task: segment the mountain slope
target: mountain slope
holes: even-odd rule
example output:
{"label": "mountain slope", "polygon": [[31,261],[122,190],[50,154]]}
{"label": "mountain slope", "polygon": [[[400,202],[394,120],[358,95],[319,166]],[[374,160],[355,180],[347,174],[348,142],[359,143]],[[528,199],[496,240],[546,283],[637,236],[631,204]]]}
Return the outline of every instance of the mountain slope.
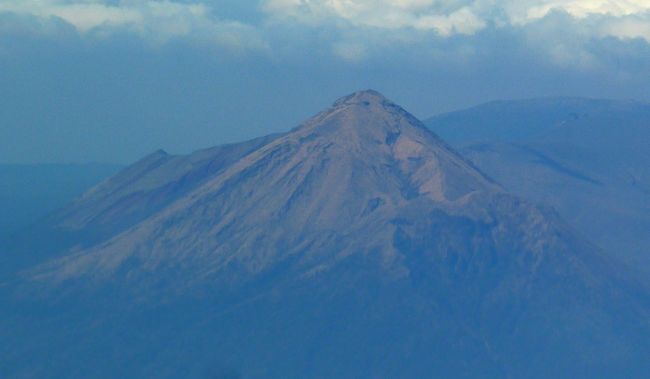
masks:
{"label": "mountain slope", "polygon": [[[0,316],[0,321],[12,327],[3,332],[6,376],[73,377],[218,377],[226,366],[249,378],[470,377],[610,377],[615,374],[634,377],[646,371],[650,331],[648,293],[592,245],[580,239],[549,209],[537,207],[504,192],[408,113],[374,91],[361,91],[337,101],[332,107],[288,133],[261,144],[176,196],[166,198],[166,205],[106,241],[65,255],[23,272],[14,313]],[[122,183],[126,194],[148,173],[146,169]],[[45,357],[36,368],[19,358],[30,354]],[[83,198],[92,199],[96,189]],[[82,362],[71,368],[69,361]]]}
{"label": "mountain slope", "polygon": [[58,227],[65,229],[95,228],[104,230],[108,233],[116,233],[146,218],[198,186],[213,175],[217,175],[231,164],[247,154],[277,137],[273,135],[256,139],[243,143],[225,145],[203,150],[184,156],[172,156],[161,150],[150,154],[113,177],[100,184],[69,205],[52,216],[53,223]]}
{"label": "mountain slope", "polygon": [[650,243],[650,173],[650,153],[646,145],[650,138],[650,105],[641,102],[581,99],[572,98],[493,102],[469,109],[437,116],[427,121],[427,125],[442,136],[491,177],[511,191],[531,200],[552,206],[584,235],[618,257],[637,267],[650,269],[650,251],[646,248]]}
{"label": "mountain slope", "polygon": [[245,155],[277,137],[276,134],[241,143],[219,146],[198,151],[188,155],[170,155],[160,150],[145,157],[97,185],[67,205],[45,217],[43,221],[12,235],[4,248],[2,267],[1,271],[24,269],[45,259],[64,253],[72,248],[82,248],[92,246],[125,230],[159,211],[211,178]]}
{"label": "mountain slope", "polygon": [[[92,251],[85,251],[67,258],[59,272],[65,272],[63,279],[76,272],[95,275],[102,272],[108,275],[119,269],[123,262],[133,259],[154,270],[161,265],[176,265],[183,261],[193,276],[208,275],[228,265],[241,265],[243,270],[253,272],[261,271],[270,263],[285,259],[311,246],[322,244],[339,255],[345,255],[352,246],[329,247],[330,240],[343,239],[351,233],[356,245],[371,250],[377,243],[364,239],[376,235],[370,231],[356,232],[354,228],[385,228],[386,218],[395,216],[409,203],[429,199],[431,203],[453,208],[455,203],[466,203],[475,192],[498,189],[406,113],[374,92],[364,92],[339,101],[333,108],[309,121],[299,128],[251,153],[149,219]],[[381,246],[385,259],[393,259],[391,249]],[[317,251],[310,251],[311,258]]]}

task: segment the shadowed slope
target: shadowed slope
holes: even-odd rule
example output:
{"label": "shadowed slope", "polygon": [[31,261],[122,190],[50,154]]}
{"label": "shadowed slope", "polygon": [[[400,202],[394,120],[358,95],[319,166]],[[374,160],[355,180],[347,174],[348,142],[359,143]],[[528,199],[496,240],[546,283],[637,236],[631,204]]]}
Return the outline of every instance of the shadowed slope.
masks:
{"label": "shadowed slope", "polygon": [[468,109],[437,116],[427,121],[427,125],[444,138],[481,169],[510,191],[538,203],[555,207],[567,221],[587,237],[621,260],[645,271],[650,270],[650,176],[650,104],[641,102],[571,98],[550,98],[518,101],[503,101],[489,103]]}

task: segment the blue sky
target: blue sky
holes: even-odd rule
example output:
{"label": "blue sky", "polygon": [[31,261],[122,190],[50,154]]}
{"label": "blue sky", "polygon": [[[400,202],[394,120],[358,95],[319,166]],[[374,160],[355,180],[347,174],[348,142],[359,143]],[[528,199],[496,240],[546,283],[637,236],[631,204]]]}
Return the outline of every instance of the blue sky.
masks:
{"label": "blue sky", "polygon": [[495,99],[562,95],[650,100],[650,3],[646,0],[390,0],[263,0],[259,1],[211,0],[159,1],[147,0],[0,0],[0,163],[67,162],[130,162],[159,147],[178,153],[227,142],[237,141],[291,128],[338,97],[359,89],[376,88],[421,118]]}

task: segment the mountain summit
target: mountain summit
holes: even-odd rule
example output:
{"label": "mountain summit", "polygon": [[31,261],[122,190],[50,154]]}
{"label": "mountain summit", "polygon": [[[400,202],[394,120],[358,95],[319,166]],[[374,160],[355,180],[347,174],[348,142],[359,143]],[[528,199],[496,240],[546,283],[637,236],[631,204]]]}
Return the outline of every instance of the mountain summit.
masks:
{"label": "mountain summit", "polygon": [[[244,377],[310,377],[321,378],[400,377],[606,377],[623,372],[632,377],[648,369],[648,297],[601,255],[597,248],[579,238],[552,212],[510,195],[455,152],[413,116],[374,91],[362,91],[340,99],[334,105],[286,134],[205,150],[187,156],[151,155],[95,188],[51,220],[60,229],[94,233],[96,240],[24,272],[29,281],[46,285],[48,294],[65,293],[67,299],[78,295],[84,310],[97,303],[92,317],[87,311],[74,320],[75,332],[66,338],[66,324],[59,327],[64,345],[79,335],[104,342],[114,358],[144,357],[146,365],[128,372],[133,377],[188,376],[183,361],[193,368],[197,378],[217,359],[242,368]],[[62,362],[80,350],[67,346],[56,353]],[[105,311],[125,313],[115,323]]]}
{"label": "mountain summit", "polygon": [[[177,272],[182,266],[192,273],[190,283],[235,266],[249,272],[261,272],[290,257],[310,260],[315,265],[304,270],[323,269],[337,261],[315,259],[322,246],[322,254],[342,256],[362,250],[375,249],[386,260],[400,260],[391,241],[384,239],[393,234],[390,220],[409,208],[426,204],[430,207],[461,209],[476,198],[499,192],[499,188],[449,148],[410,114],[373,90],[353,94],[335,102],[333,107],[319,114],[292,131],[243,156],[227,168],[203,179],[202,183],[167,206],[123,233],[98,246],[54,262],[43,275],[64,279],[92,274],[109,278],[127,262],[132,266],[128,274],[132,279],[142,272],[164,268]],[[159,169],[156,163],[169,157],[157,153],[147,158],[147,166]],[[92,196],[84,198],[84,202],[93,203]]]}
{"label": "mountain summit", "polygon": [[380,93],[377,90],[367,89],[353,93],[347,96],[342,97],[334,102],[333,107],[334,108],[342,107],[350,105],[358,105],[369,106],[371,105],[376,106],[380,106],[385,104],[389,104],[394,105],[393,103]]}

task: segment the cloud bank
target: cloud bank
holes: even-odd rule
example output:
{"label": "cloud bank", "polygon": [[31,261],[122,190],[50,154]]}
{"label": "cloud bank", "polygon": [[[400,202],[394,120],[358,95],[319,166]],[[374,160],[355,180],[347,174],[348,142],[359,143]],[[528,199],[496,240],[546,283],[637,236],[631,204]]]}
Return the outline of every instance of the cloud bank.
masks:
{"label": "cloud bank", "polygon": [[584,25],[589,28],[589,32],[596,36],[612,36],[620,38],[643,38],[650,41],[648,30],[650,26],[650,3],[646,0],[572,0],[567,1],[529,0],[506,0],[500,1],[486,0],[291,0],[263,0],[263,9],[270,15],[278,19],[291,19],[305,24],[316,25],[335,23],[345,26],[385,29],[399,29],[430,30],[443,37],[459,34],[470,35],[489,27],[521,27],[546,17],[555,12],[562,12],[576,19],[584,21]]}
{"label": "cloud bank", "polygon": [[235,49],[264,48],[264,42],[255,27],[236,20],[223,20],[216,16],[209,5],[199,2],[192,2],[144,0],[101,1],[97,0],[2,0],[0,4],[0,14],[10,14],[20,17],[28,16],[40,20],[40,26],[46,22],[61,21],[73,27],[78,33],[102,38],[112,34],[125,32],[133,34],[155,44],[161,44],[176,39],[187,39],[204,43],[210,43]]}
{"label": "cloud bank", "polygon": [[[410,48],[413,56],[431,60],[450,60],[457,64],[472,63],[489,49],[491,55],[499,54],[503,41],[515,41],[521,49],[538,56],[541,61],[561,67],[569,67],[587,70],[602,69],[616,49],[634,55],[631,45],[640,42],[650,45],[650,1],[644,0],[263,0],[235,3],[231,0],[4,0],[0,4],[0,15],[11,15],[30,18],[43,31],[56,29],[45,25],[58,22],[67,25],[80,35],[95,39],[122,33],[133,35],[156,46],[164,45],[171,41],[180,41],[203,46],[213,46],[240,54],[252,51],[262,51],[275,59],[293,59],[313,50],[323,51],[340,61],[355,64]],[[229,8],[245,9],[240,18],[236,13],[223,18],[219,13]],[[7,29],[0,16],[0,31]],[[621,45],[614,49],[610,48],[612,43]]]}
{"label": "cloud bank", "polygon": [[0,161],[131,161],[160,147],[179,152],[286,130],[340,95],[362,88],[377,88],[422,117],[495,99],[566,95],[650,100],[647,89],[650,85],[650,2],[646,0],[373,0],[0,0]]}

